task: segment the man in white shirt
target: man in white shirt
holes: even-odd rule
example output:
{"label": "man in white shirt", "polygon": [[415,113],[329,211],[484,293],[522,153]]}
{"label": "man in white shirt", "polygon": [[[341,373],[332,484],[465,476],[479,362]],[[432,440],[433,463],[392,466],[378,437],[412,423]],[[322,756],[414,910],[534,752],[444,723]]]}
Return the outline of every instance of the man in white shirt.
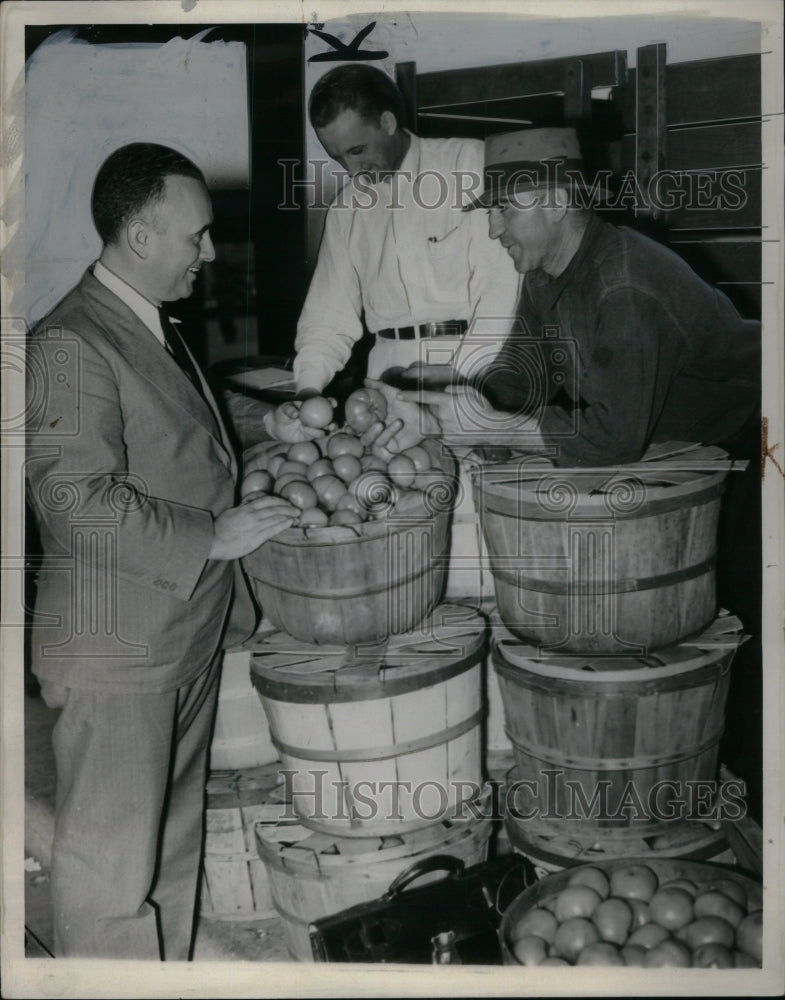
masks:
{"label": "man in white shirt", "polygon": [[48,705],[62,708],[52,736],[58,777],[51,879],[56,956],[184,960],[190,957],[200,869],[207,760],[217,696],[222,648],[250,635],[255,625],[255,609],[237,560],[294,522],[295,508],[277,496],[236,505],[237,465],[215,402],[193,359],[162,309],[163,303],[189,296],[201,265],[215,256],[209,232],[213,214],[203,175],[192,162],[168,147],[139,143],[117,149],[100,168],[93,189],[93,218],[104,245],[101,258],[31,334],[28,367],[28,445],[26,473],[43,549],[31,642],[32,665]]}
{"label": "man in white shirt", "polygon": [[368,375],[375,378],[386,370],[419,362],[438,364],[452,361],[467,329],[481,344],[490,335],[495,349],[509,329],[517,300],[518,276],[504,250],[488,238],[486,219],[462,210],[482,187],[484,147],[482,141],[467,139],[422,139],[403,128],[404,106],[401,93],[386,73],[367,65],[350,64],[329,71],[314,86],[309,103],[309,117],[326,152],[351,175],[328,209],[318,261],[298,324],[294,373],[299,396],[319,393],[346,363],[365,326],[376,337],[368,359]]}

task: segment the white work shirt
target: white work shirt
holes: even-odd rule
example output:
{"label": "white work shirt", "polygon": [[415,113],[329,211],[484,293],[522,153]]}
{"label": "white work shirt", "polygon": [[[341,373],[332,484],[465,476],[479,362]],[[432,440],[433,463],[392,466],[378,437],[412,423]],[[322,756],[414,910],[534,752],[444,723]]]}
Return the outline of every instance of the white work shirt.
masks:
{"label": "white work shirt", "polygon": [[[482,356],[495,355],[511,325],[517,303],[519,277],[505,249],[488,235],[488,217],[484,210],[461,211],[482,189],[484,143],[470,139],[422,139],[411,134],[411,145],[396,175],[371,185],[366,177],[351,178],[328,209],[317,264],[298,324],[294,372],[297,388],[321,389],[344,367],[363,332],[362,313],[369,331],[464,319],[471,325],[467,337],[482,344]],[[369,358],[368,375],[377,376],[384,368],[420,360],[432,363],[458,363],[455,354],[459,341],[441,337],[424,340],[390,340],[377,338]]]}

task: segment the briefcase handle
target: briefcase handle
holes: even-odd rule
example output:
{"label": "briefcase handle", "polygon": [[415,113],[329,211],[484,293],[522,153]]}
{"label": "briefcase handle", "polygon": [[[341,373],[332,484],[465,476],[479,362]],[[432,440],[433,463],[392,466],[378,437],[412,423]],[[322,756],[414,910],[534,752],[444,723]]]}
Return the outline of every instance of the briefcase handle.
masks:
{"label": "briefcase handle", "polygon": [[462,873],[465,867],[464,861],[451,855],[435,855],[421,859],[402,872],[393,880],[383,898],[389,902],[399,895],[408,885],[422,875],[436,871],[443,870],[456,875]]}

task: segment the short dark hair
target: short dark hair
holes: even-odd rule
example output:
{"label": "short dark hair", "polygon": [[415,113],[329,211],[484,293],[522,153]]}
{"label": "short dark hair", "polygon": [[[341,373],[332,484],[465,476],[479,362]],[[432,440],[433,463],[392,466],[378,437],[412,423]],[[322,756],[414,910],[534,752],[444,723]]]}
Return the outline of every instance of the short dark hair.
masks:
{"label": "short dark hair", "polygon": [[391,77],[379,69],[363,64],[349,64],[337,67],[321,77],[313,87],[309,101],[309,117],[313,128],[321,128],[333,122],[343,110],[350,109],[366,120],[378,120],[384,111],[392,111],[399,125],[404,126],[406,118],[406,110],[403,96]]}
{"label": "short dark hair", "polygon": [[174,175],[194,178],[206,185],[203,173],[190,159],[169,147],[150,143],[134,143],[122,147],[111,154],[100,167],[93,186],[91,207],[95,226],[105,246],[116,242],[124,223],[151,202],[159,200],[163,194],[166,177]]}

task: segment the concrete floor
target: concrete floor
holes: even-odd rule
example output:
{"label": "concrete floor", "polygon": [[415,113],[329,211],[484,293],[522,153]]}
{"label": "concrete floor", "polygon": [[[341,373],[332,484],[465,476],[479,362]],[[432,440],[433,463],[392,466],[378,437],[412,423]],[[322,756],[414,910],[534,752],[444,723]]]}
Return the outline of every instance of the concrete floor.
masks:
{"label": "concrete floor", "polygon": [[[49,882],[49,869],[54,822],[55,772],[51,744],[51,732],[58,715],[58,710],[49,709],[39,696],[27,694],[25,700],[25,942],[27,957],[44,957],[53,953],[53,939]],[[286,947],[283,925],[276,916],[260,920],[208,919],[202,917],[198,920],[194,960],[216,961],[220,960],[268,962],[292,961]]]}

